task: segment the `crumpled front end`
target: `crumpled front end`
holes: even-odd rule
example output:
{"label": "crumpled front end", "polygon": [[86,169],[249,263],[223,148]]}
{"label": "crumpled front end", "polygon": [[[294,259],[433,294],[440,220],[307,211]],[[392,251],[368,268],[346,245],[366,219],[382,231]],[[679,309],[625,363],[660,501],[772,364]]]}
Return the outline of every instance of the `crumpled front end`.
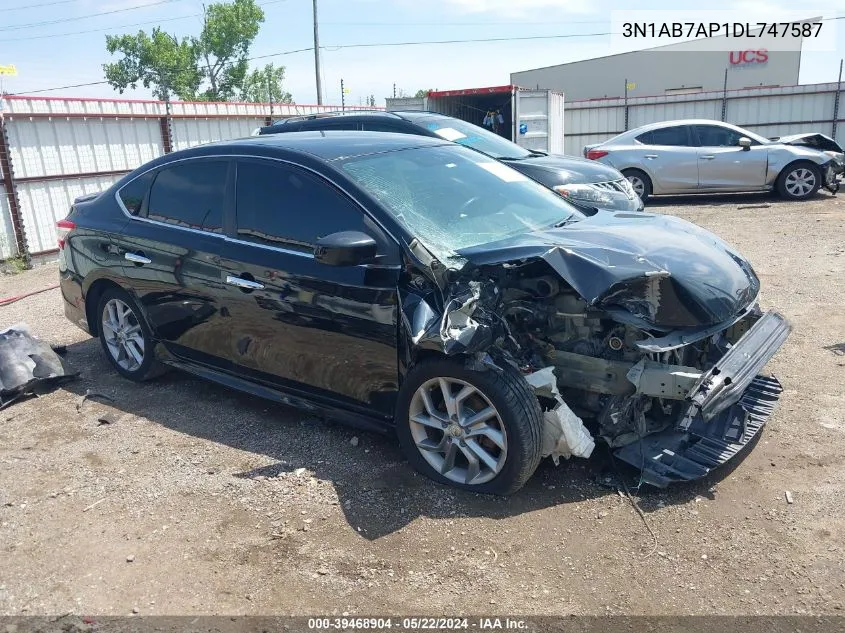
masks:
{"label": "crumpled front end", "polygon": [[701,477],[739,452],[757,434],[774,408],[781,389],[777,380],[759,374],[787,338],[791,326],[773,311],[763,315],[755,304],[760,283],[747,261],[711,234],[681,221],[656,219],[648,231],[639,222],[628,232],[619,222],[593,217],[566,231],[536,234],[533,249],[528,237],[472,260],[460,270],[441,275],[436,288],[416,280],[403,294],[402,315],[412,354],[425,349],[464,359],[476,368],[499,369],[506,363],[518,369],[534,389],[544,413],[544,457],[589,457],[596,440],[604,441],[620,459],[642,470],[644,481],[657,486]]}
{"label": "crumpled front end", "polygon": [[[714,334],[709,343],[716,349],[726,348],[725,354],[703,373],[691,368],[667,368],[657,371],[652,384],[644,387],[646,392],[671,381],[674,376],[683,374],[679,393],[685,391],[679,416],[672,426],[648,437],[638,436],[635,442],[616,449],[615,456],[642,470],[643,481],[662,488],[671,482],[697,479],[731,459],[754,439],[773,412],[782,389],[776,378],[759,375],[762,368],[784,343],[791,330],[789,323],[777,312],[769,312],[761,317],[749,314],[748,321],[755,321],[748,331],[732,344],[720,341],[722,333]],[[642,373],[636,376],[638,393],[643,393]]]}

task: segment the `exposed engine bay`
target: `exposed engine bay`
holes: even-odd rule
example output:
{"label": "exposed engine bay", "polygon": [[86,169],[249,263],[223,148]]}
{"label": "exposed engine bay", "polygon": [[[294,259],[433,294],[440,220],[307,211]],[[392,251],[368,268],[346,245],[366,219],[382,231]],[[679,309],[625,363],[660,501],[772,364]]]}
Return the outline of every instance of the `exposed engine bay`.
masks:
{"label": "exposed engine bay", "polygon": [[615,321],[602,309],[592,308],[573,290],[550,275],[534,276],[536,269],[527,266],[525,270],[514,269],[502,294],[502,314],[514,339],[519,347],[514,356],[522,371],[529,372],[553,365],[562,396],[582,418],[594,420],[590,426],[612,447],[621,447],[636,441],[641,437],[671,427],[683,407],[688,391],[762,315],[758,310],[752,310],[726,330],[689,344],[662,351],[645,352],[636,344],[655,339],[654,333]]}

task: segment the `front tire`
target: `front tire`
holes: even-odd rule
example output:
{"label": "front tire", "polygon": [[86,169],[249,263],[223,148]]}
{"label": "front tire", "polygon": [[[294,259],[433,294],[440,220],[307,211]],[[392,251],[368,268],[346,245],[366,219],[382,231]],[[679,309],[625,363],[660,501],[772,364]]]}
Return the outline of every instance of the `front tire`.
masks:
{"label": "front tire", "polygon": [[151,333],[137,305],[130,295],[121,289],[109,288],[100,296],[97,309],[99,338],[105,355],[115,369],[124,377],[134,381],[141,382],[160,375],[165,368],[155,360]]}
{"label": "front tire", "polygon": [[420,472],[435,481],[479,493],[508,495],[521,488],[537,468],[541,457],[542,414],[539,403],[531,388],[518,372],[507,365],[501,371],[468,369],[459,360],[439,359],[421,363],[408,373],[398,398],[396,419],[399,441],[408,460]]}
{"label": "front tire", "polygon": [[807,162],[800,162],[789,165],[780,173],[776,182],[776,188],[779,195],[784,198],[792,200],[802,200],[810,197],[816,193],[822,184],[822,175],[820,170],[815,164]]}
{"label": "front tire", "polygon": [[622,173],[630,183],[635,192],[644,204],[652,194],[653,189],[650,177],[645,173],[637,169],[626,169]]}

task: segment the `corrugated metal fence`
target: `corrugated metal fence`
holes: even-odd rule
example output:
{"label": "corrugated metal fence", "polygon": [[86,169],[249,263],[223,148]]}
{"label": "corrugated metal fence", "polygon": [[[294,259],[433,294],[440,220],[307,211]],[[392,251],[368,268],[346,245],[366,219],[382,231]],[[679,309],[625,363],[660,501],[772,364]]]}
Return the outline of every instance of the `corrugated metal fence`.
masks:
{"label": "corrugated metal fence", "polygon": [[340,110],[338,106],[226,103],[166,103],[157,101],[140,101],[12,96],[4,98],[0,115],[0,261],[18,255],[25,256],[53,252],[56,244],[55,222],[65,216],[74,198],[107,188],[124,174],[159,155],[205,143],[247,136],[256,128],[279,118]]}
{"label": "corrugated metal fence", "polygon": [[650,123],[668,120],[696,118],[727,121],[767,137],[803,132],[819,132],[836,138],[840,145],[845,145],[845,121],[840,103],[841,87],[836,83],[806,85],[643,97],[588,100],[568,102],[565,114],[565,153],[580,156],[585,145],[601,142],[629,129]]}

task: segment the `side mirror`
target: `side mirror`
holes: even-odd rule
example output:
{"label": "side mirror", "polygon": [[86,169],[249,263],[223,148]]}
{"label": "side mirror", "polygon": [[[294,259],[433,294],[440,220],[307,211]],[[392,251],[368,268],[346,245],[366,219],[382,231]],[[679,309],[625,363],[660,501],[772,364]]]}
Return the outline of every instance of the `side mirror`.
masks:
{"label": "side mirror", "polygon": [[751,139],[743,136],[738,139],[738,145],[745,151],[750,150],[752,143]]}
{"label": "side mirror", "polygon": [[367,234],[357,231],[342,231],[325,236],[317,240],[314,250],[314,256],[317,261],[326,265],[339,266],[354,266],[371,260],[377,255],[377,245],[375,240]]}

